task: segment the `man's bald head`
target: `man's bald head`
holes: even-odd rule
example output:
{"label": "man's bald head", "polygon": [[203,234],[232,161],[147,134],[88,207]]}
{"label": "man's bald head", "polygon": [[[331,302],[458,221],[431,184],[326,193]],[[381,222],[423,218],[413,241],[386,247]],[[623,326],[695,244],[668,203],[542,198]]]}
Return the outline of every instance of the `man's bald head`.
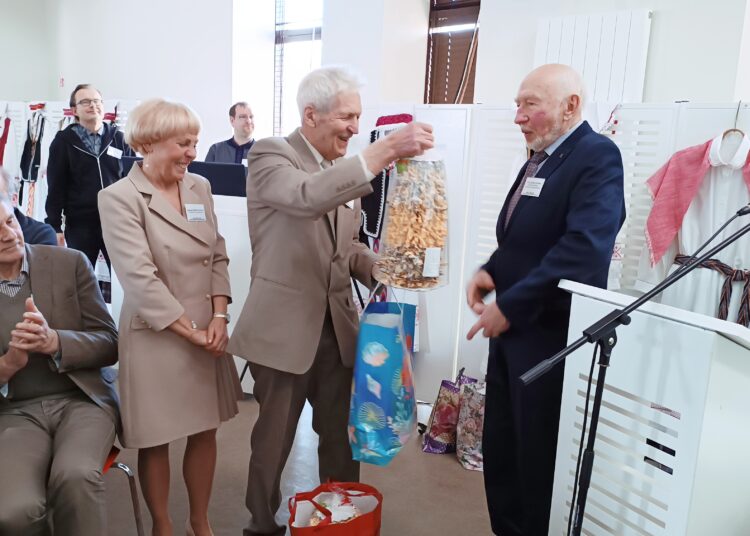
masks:
{"label": "man's bald head", "polygon": [[539,67],[530,72],[521,83],[516,101],[518,106],[516,120],[525,136],[529,147],[536,151],[543,150],[581,120],[582,106],[584,98],[584,85],[581,76],[571,67],[560,64],[548,64]]}
{"label": "man's bald head", "polygon": [[[582,77],[572,67],[562,64],[545,64],[531,71],[522,82],[521,87],[528,86],[533,86],[544,89],[550,97],[560,102],[572,96],[577,96],[580,104],[584,101],[584,85]],[[578,111],[580,114],[580,107]]]}

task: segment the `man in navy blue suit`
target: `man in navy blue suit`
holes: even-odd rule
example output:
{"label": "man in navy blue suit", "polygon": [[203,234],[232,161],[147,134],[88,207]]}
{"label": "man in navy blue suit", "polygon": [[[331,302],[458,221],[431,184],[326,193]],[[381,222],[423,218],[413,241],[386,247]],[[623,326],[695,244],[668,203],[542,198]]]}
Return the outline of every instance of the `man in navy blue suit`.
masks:
{"label": "man in navy blue suit", "polygon": [[[546,536],[548,532],[563,376],[563,363],[526,388],[518,378],[538,363],[556,353],[566,345],[571,296],[557,287],[561,278],[605,288],[614,240],[625,218],[622,160],[618,148],[607,138],[594,132],[582,118],[583,84],[580,76],[570,67],[552,64],[536,68],[523,81],[518,92],[516,121],[533,153],[519,174],[499,215],[497,226],[498,247],[489,260],[471,279],[467,291],[468,306],[480,317],[467,336],[471,339],[479,330],[490,339],[483,445],[485,487],[493,533],[505,536]],[[496,299],[485,305],[483,298],[494,290]]]}

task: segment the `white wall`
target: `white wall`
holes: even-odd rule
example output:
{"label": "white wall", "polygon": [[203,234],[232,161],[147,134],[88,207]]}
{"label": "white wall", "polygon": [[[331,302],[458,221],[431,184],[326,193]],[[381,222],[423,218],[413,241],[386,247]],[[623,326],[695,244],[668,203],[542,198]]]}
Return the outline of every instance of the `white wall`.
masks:
{"label": "white wall", "polygon": [[[151,97],[166,97],[186,103],[195,109],[203,123],[198,156],[204,155],[211,143],[228,137],[227,110],[232,100],[232,0],[215,0],[210,3],[197,0],[185,0],[179,3],[132,0],[126,3],[113,0],[3,0],[0,37],[5,57],[0,98],[18,100],[45,98],[67,101],[70,92],[78,83],[89,82],[97,86],[105,98],[140,99]],[[84,24],[97,30],[80,30]],[[59,76],[65,81],[61,88],[57,83]],[[47,25],[46,31],[39,32],[38,27]]]}
{"label": "white wall", "polygon": [[55,85],[57,78],[56,56],[52,53],[56,39],[56,26],[55,17],[50,15],[56,11],[56,0],[0,0],[0,49],[3,53],[3,62],[0,89],[0,100],[28,101],[33,99],[46,100],[55,96]]}
{"label": "white wall", "polygon": [[[273,136],[274,63],[275,17],[275,2],[271,0],[234,0],[232,47],[232,102],[245,101],[249,103],[255,116],[255,139]],[[227,122],[227,139],[231,133]]]}
{"label": "white wall", "polygon": [[746,0],[724,0],[717,2],[702,0],[533,0],[485,0],[481,5],[480,25],[475,102],[507,105],[515,95],[519,82],[532,67],[537,23],[540,18],[611,12],[628,9],[648,8],[654,11],[644,94],[645,102],[668,102],[685,99],[695,101],[724,101],[734,99],[738,70],[747,70],[747,63],[739,65],[739,49],[745,23]]}
{"label": "white wall", "polygon": [[750,100],[750,4],[745,8],[744,26],[745,30],[743,33],[740,45],[737,63],[737,78],[733,100],[739,99],[747,101]]}
{"label": "white wall", "polygon": [[376,1],[324,0],[322,44],[322,65],[348,65],[361,75],[367,83],[361,93],[363,105],[367,107],[389,102],[423,103],[429,5],[428,0],[380,0]]}

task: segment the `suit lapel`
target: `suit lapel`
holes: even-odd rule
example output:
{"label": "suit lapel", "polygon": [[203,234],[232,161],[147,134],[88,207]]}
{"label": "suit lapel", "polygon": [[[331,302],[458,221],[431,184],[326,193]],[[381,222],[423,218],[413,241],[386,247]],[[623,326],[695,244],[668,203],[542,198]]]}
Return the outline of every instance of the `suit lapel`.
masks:
{"label": "suit lapel", "polygon": [[[498,219],[497,230],[497,234],[501,239],[507,231],[505,223],[509,202],[514,193],[519,186],[527,167],[528,167],[528,160],[522,167],[518,173],[514,183],[507,195]],[[516,206],[516,211],[518,207]]]}
{"label": "suit lapel", "polygon": [[[139,165],[135,163],[132,167],[128,177],[133,183],[138,191],[146,196],[149,209],[167,222],[191,236],[207,244],[211,242],[209,222],[188,222],[151,183],[143,173]],[[196,181],[187,173],[179,185],[182,204],[203,204],[205,209],[206,219],[210,217],[206,200],[195,191]]]}
{"label": "suit lapel", "polygon": [[[592,131],[588,123],[584,121],[544,162],[541,169],[534,176],[548,180],[554,180],[553,174],[571,153],[580,139]],[[513,212],[506,228],[501,224],[502,235],[508,232],[519,214],[524,208],[530,200],[528,196],[522,195],[519,200]],[[521,170],[514,186],[517,188],[528,164],[528,161]],[[502,223],[505,219],[505,213],[507,209],[507,202],[502,212]],[[509,194],[508,198],[513,195]]]}
{"label": "suit lapel", "polygon": [[51,321],[53,317],[54,304],[52,279],[52,275],[56,272],[53,259],[49,256],[44,254],[44,250],[36,248],[31,245],[26,245],[26,250],[29,266],[29,274],[30,286],[35,305],[47,320]]}
{"label": "suit lapel", "polygon": [[[299,156],[304,170],[310,173],[316,173],[321,171],[321,166],[303,138],[298,127],[287,139],[289,143]],[[330,211],[326,216],[331,239],[335,246],[336,238],[336,228],[333,215]]]}

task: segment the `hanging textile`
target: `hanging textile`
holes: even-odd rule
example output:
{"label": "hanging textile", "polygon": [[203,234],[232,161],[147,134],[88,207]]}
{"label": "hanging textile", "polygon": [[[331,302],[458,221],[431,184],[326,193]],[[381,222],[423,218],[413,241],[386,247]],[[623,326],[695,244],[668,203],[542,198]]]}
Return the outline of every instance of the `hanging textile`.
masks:
{"label": "hanging textile", "polygon": [[9,136],[11,122],[10,118],[6,117],[1,121],[2,131],[0,135],[0,165],[3,165],[4,159],[4,155],[6,146]]}
{"label": "hanging textile", "polygon": [[[720,135],[702,145],[689,148],[675,154],[648,182],[654,201],[647,225],[648,247],[642,252],[636,285],[639,290],[647,291],[679,267],[685,256],[693,253],[743,205],[750,203],[750,139],[746,136],[725,137]],[[717,254],[713,261],[695,270],[664,291],[658,301],[687,310],[735,322],[741,317],[745,320],[748,314],[741,315],[740,307],[746,294],[744,273],[750,268],[750,241],[738,240]],[[746,222],[739,219],[728,226],[714,241],[714,245],[740,229]],[[732,281],[727,281],[728,272],[737,271],[729,276]]]}

